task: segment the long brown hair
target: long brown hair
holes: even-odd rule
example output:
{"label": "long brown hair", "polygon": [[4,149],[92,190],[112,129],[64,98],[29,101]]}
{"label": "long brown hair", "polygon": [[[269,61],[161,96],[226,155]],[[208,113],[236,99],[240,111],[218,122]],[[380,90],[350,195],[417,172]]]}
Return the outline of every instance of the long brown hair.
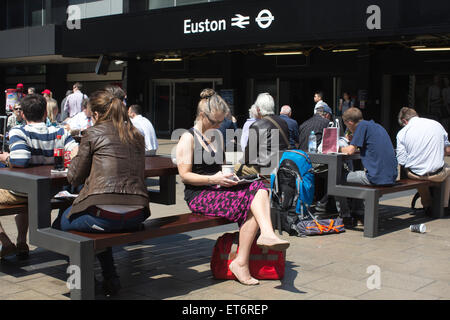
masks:
{"label": "long brown hair", "polygon": [[105,90],[101,90],[93,93],[89,100],[89,106],[93,115],[96,111],[98,114],[98,118],[96,122],[96,125],[106,122],[111,121],[118,132],[120,140],[125,144],[134,144],[139,146],[145,148],[145,141],[143,136],[132,124],[129,118],[127,109],[121,100],[113,95],[113,94]]}

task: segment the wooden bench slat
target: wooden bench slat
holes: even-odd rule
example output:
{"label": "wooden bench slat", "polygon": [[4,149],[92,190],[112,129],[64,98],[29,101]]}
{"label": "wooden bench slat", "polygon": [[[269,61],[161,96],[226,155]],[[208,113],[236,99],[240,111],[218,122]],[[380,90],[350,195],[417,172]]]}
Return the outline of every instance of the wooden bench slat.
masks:
{"label": "wooden bench slat", "polygon": [[218,226],[232,223],[234,223],[224,218],[200,215],[200,214],[188,213],[184,214],[147,220],[144,224],[146,229],[140,231],[121,233],[88,233],[76,231],[70,231],[71,233],[94,240],[94,245],[95,249],[100,249],[144,240],[169,235],[177,234],[195,230]]}

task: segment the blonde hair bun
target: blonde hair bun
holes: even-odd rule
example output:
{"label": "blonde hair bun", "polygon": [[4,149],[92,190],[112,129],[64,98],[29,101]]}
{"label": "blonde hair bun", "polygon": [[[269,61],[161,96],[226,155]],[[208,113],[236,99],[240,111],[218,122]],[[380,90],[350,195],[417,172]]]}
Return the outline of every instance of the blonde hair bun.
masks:
{"label": "blonde hair bun", "polygon": [[215,94],[217,93],[212,89],[208,88],[207,89],[203,89],[201,93],[200,94],[200,98],[202,99],[206,99],[211,97]]}

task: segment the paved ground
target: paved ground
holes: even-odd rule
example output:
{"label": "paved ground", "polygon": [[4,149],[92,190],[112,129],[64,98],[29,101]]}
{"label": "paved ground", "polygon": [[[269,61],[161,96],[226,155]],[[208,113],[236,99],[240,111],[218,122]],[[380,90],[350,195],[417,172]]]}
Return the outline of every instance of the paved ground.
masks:
{"label": "paved ground", "polygon": [[[403,214],[394,218],[384,217],[381,222],[382,235],[373,239],[363,238],[362,229],[348,230],[344,234],[305,238],[290,237],[284,233],[282,237],[292,242],[287,254],[286,276],[282,281],[261,281],[260,285],[252,287],[244,286],[235,281],[219,281],[212,278],[209,265],[211,254],[216,238],[227,231],[237,231],[236,224],[151,240],[131,245],[115,248],[115,257],[123,288],[117,299],[136,299],[255,300],[273,299],[277,300],[330,299],[450,299],[450,218],[431,220],[425,217],[421,211],[414,213],[408,209],[412,197],[411,193],[403,193],[383,200],[382,212],[388,215],[395,212]],[[0,299],[69,299],[66,283],[68,263],[63,256],[33,246],[29,260],[21,261],[14,258],[0,263]],[[183,186],[178,180],[177,191],[177,204],[172,206],[151,205],[153,217],[189,212],[183,200]],[[13,239],[16,231],[13,217],[4,217],[1,222]],[[415,223],[426,223],[428,233],[422,234],[409,232],[408,225]],[[162,140],[160,152],[165,154],[172,146]],[[381,275],[378,282],[374,280],[377,274]],[[100,271],[97,263],[96,272],[99,276]],[[96,299],[105,299],[101,295]],[[373,287],[379,284],[379,289]]]}

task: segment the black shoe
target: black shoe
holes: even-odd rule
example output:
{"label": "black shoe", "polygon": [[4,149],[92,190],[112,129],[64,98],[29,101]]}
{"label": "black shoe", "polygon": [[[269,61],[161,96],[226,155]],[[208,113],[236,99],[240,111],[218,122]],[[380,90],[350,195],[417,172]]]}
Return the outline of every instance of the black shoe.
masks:
{"label": "black shoe", "polygon": [[350,229],[356,226],[356,220],[352,217],[344,217],[343,219],[344,227]]}
{"label": "black shoe", "polygon": [[432,217],[432,209],[431,207],[427,207],[423,209],[425,213],[426,216],[431,217]]}
{"label": "black shoe", "polygon": [[106,296],[112,296],[117,295],[121,288],[121,286],[118,275],[114,277],[107,279],[105,279],[102,284],[102,288],[105,295]]}

